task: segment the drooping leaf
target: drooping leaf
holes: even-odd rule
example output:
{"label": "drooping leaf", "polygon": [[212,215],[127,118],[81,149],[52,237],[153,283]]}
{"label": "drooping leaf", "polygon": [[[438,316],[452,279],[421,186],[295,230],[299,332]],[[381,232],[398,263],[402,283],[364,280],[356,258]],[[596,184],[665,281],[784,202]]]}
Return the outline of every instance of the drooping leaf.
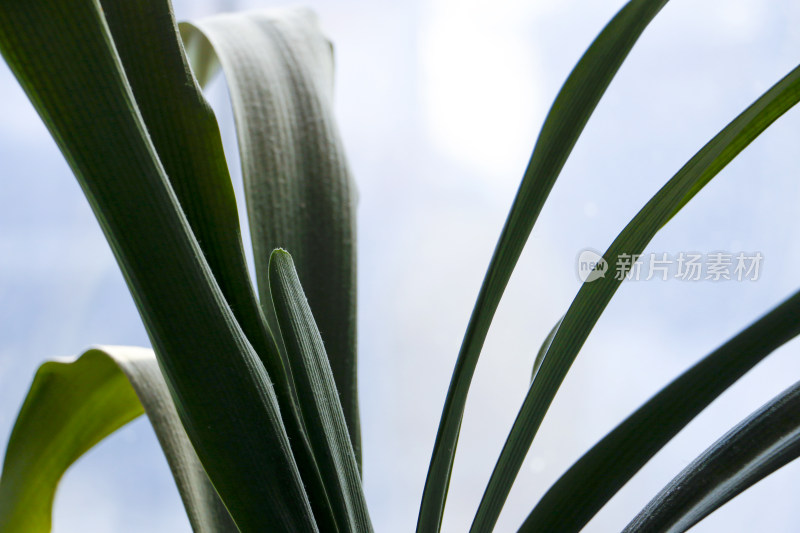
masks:
{"label": "drooping leaf", "polygon": [[9,441],[0,479],[0,532],[50,532],[53,501],[58,482],[67,469],[82,455],[107,436],[141,414],[144,407],[168,460],[194,531],[205,533],[221,533],[238,531],[201,466],[181,424],[153,352],[147,349],[127,347],[104,347],[89,350],[76,360],[46,362],[39,368],[17,419]]}
{"label": "drooping leaf", "polygon": [[681,532],[685,531],[749,487],[796,458],[800,455],[800,382],[774,398],[739,424],[692,462],[661,491],[623,531],[627,533],[660,531]]}
{"label": "drooping leaf", "polygon": [[[616,275],[602,277],[582,285],[566,314],[543,360],[542,365],[532,383],[499,458],[473,523],[473,530],[482,531],[493,526],[546,412],[567,372],[593,327],[625,277]],[[685,164],[639,212],[612,243],[604,256],[609,265],[621,265],[625,259],[640,253],[657,232],[675,213],[676,207],[685,205],[699,191],[698,184],[706,184],[772,123],[800,100],[800,66],[777,83],[730,123]]]}
{"label": "drooping leaf", "polygon": [[549,489],[529,515],[521,527],[519,532],[558,531],[564,533],[580,531],[603,505],[653,456],[713,400],[773,351],[800,333],[800,292],[798,292],[683,373],[621,423],[585,454]]}
{"label": "drooping leaf", "polygon": [[[143,319],[185,429],[205,469],[238,526],[247,531],[274,527],[314,532],[317,527],[294,457],[270,378],[227,301],[177,199],[137,105],[100,4],[92,0],[27,2],[11,0],[0,3],[0,50],[58,144],[81,185],[116,256]],[[143,39],[142,46],[160,41]],[[155,23],[154,31],[164,28]]]}
{"label": "drooping leaf", "polygon": [[361,450],[356,372],[356,322],[355,191],[332,112],[333,61],[330,44],[321,33],[313,15],[304,10],[262,11],[216,16],[180,26],[188,50],[198,53],[192,65],[206,80],[214,62],[221,64],[227,80],[235,117],[260,297],[268,317],[272,314],[268,277],[269,256],[273,249],[282,248],[290,251],[325,344],[359,465],[361,461]]}
{"label": "drooping leaf", "polygon": [[316,325],[289,253],[283,250],[276,250],[271,254],[269,278],[277,319],[290,362],[310,440],[321,471],[329,486],[328,492],[340,531],[371,532],[372,528],[361,483],[359,471],[333,377],[320,333]]}
{"label": "drooping leaf", "polygon": [[572,149],[600,99],[629,52],[645,28],[668,0],[632,0],[622,8],[598,36],[577,64],[559,92],[546,118],[485,276],[465,334],[448,391],[432,454],[421,505],[417,529],[421,533],[436,532],[440,527],[454,458],[469,387],[492,320],[508,281],[547,197]]}

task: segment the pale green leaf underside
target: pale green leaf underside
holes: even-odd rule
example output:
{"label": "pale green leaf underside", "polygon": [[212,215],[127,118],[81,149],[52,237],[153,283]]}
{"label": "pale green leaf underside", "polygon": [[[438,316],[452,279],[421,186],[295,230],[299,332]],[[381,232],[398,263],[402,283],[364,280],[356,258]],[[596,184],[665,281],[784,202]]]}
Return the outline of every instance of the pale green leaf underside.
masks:
{"label": "pale green leaf underside", "polygon": [[89,350],[75,360],[46,362],[38,370],[11,434],[0,479],[0,533],[45,533],[51,530],[52,507],[57,486],[65,471],[82,455],[110,434],[146,411],[167,458],[194,531],[206,533],[237,532],[236,528],[205,473],[183,428],[152,349],[108,346]]}

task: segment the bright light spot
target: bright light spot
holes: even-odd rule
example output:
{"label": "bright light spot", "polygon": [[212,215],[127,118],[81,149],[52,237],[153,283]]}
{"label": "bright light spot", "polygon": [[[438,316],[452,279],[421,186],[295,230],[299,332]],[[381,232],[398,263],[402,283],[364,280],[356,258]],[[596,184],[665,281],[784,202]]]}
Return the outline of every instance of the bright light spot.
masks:
{"label": "bright light spot", "polygon": [[[421,34],[420,58],[423,68],[421,91],[429,134],[435,146],[449,156],[493,177],[508,175],[509,179],[517,180],[527,158],[543,115],[544,102],[537,80],[539,69],[533,43],[530,39],[533,13],[530,5],[536,2],[474,0],[466,2],[451,0],[435,0]],[[545,8],[550,2],[543,2]]]}

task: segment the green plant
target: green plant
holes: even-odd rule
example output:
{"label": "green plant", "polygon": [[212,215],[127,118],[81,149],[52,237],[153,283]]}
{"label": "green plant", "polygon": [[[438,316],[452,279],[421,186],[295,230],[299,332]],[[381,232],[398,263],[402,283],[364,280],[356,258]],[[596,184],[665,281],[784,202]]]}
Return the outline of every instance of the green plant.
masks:
{"label": "green plant", "polygon": [[[96,442],[145,410],[153,423],[172,466],[194,528],[200,530],[362,531],[371,529],[358,474],[360,451],[355,381],[354,272],[351,185],[330,114],[331,61],[328,46],[306,14],[294,12],[225,16],[181,28],[182,45],[166,0],[140,5],[112,1],[26,4],[14,0],[0,7],[0,48],[72,166],[116,254],[148,330],[156,353],[128,348],[94,349],[73,363],[48,363],[41,368],[12,433],[0,486],[0,529],[14,531],[48,530],[53,493],[63,470]],[[419,531],[439,530],[469,384],[492,318],[519,255],[552,186],[591,113],[636,40],[666,1],[632,0],[606,27],[572,72],[548,115],[491,263],[464,340],[443,414],[419,516]],[[760,360],[797,334],[799,295],[793,296],[674,381],[596,445],[551,488],[521,527],[527,531],[569,531],[579,529],[655,452],[712,400]],[[792,388],[731,433],[688,469],[632,523],[631,530],[684,529],[797,454],[796,390]],[[588,334],[621,282],[610,276],[584,284],[565,316],[554,328],[537,357],[531,387],[476,514],[474,531],[491,530],[546,410]],[[751,141],[800,99],[800,70],[794,69],[710,141],[646,205],[603,255],[613,265],[621,255],[641,252],[654,234]],[[236,209],[216,122],[197,85],[212,76],[218,58],[228,78],[236,113],[255,256],[258,297],[250,286],[243,257]],[[188,70],[183,46],[192,60],[194,75]]]}

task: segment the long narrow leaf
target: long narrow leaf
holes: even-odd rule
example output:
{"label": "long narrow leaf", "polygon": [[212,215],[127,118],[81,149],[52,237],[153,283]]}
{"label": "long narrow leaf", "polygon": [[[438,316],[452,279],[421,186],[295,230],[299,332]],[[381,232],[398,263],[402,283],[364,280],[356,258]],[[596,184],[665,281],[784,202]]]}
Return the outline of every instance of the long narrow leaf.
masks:
{"label": "long narrow leaf", "polygon": [[216,118],[190,71],[169,0],[153,0],[146,2],[127,2],[101,0],[103,11],[137,105],[171,186],[222,292],[251,344],[259,355],[276,387],[281,404],[289,408],[289,392],[287,376],[276,345],[263,316],[249,277],[242,244],[237,206]]}
{"label": "long narrow leaf", "polygon": [[774,398],[735,427],[690,464],[659,493],[625,529],[623,533],[671,531],[676,533],[685,531],[740,493],[800,455],[800,381]]}
{"label": "long narrow leaf", "polygon": [[0,50],[55,139],[79,181],[109,241],[140,311],[183,424],[205,469],[240,529],[256,531],[277,527],[314,532],[317,526],[283,424],[269,376],[226,301],[169,183],[132,94],[100,4],[91,0],[30,2],[11,0],[0,3]]}
{"label": "long narrow leaf", "polygon": [[[584,283],[569,308],[558,331],[528,392],[499,458],[473,523],[474,531],[490,530],[496,520],[536,433],[553,398],[576,356],[600,316],[622,281],[618,276],[607,276],[588,283]],[[771,124],[800,100],[800,67],[797,67],[771,88],[720,132],[683,166],[639,212],[618,236],[603,256],[609,265],[619,265],[623,258],[639,254],[658,231],[674,214],[677,207],[685,205],[699,190],[698,185],[706,184],[736,156]]]}
{"label": "long narrow leaf", "polygon": [[193,64],[202,77],[209,77],[209,62],[219,61],[226,76],[235,116],[260,298],[269,318],[272,313],[268,276],[269,256],[273,249],[283,248],[291,253],[324,341],[359,465],[361,453],[356,372],[356,328],[355,191],[332,113],[333,64],[330,44],[321,33],[312,14],[304,10],[279,10],[217,16],[180,26],[188,49],[200,53]]}
{"label": "long narrow leaf", "polygon": [[321,336],[314,320],[290,255],[285,250],[276,250],[271,254],[269,280],[277,318],[297,386],[298,395],[309,435],[320,469],[330,488],[328,492],[340,532],[371,532],[372,528],[363,492],[358,468],[331,370]]}
{"label": "long narrow leaf", "polygon": [[286,429],[299,470],[318,520],[327,515],[328,501],[308,443],[293,392],[287,362],[283,360],[255,295],[245,261],[236,202],[216,118],[191,73],[169,0],[157,0],[145,3],[103,0],[103,10],[137,104],[171,185],[226,300],[273,382]]}
{"label": "long narrow leaf", "polygon": [[47,362],[39,368],[17,419],[9,441],[0,479],[0,532],[50,532],[53,500],[59,480],[70,465],[101,440],[145,411],[155,430],[175,478],[194,531],[204,533],[221,533],[238,531],[201,466],[181,424],[153,352],[142,348],[120,347],[103,347],[87,351],[76,360]]}
{"label": "long narrow leaf", "polygon": [[547,491],[520,528],[520,532],[557,531],[565,533],[580,531],[603,505],[651,458],[701,411],[724,391],[773,351],[800,333],[800,292],[798,292],[679,376],[619,425],[586,453]]}
{"label": "long narrow leaf", "polygon": [[432,454],[421,505],[417,528],[420,533],[434,532],[440,529],[451,472],[469,387],[492,320],[508,281],[546,199],[571,151],[598,102],[631,49],[645,28],[668,0],[632,0],[622,8],[598,36],[577,64],[561,89],[545,121],[485,276],[465,334],[448,391]]}
{"label": "long narrow leaf", "polygon": [[[298,26],[304,30],[291,44],[292,49],[313,45],[321,38],[315,28],[306,18],[311,16],[305,11],[287,10],[272,10],[254,32],[241,32],[227,26],[232,21],[246,21],[255,16],[251,13],[212,16],[197,23],[222,34],[224,51],[229,55],[250,57],[250,63],[243,69],[228,69],[228,77],[247,76],[238,83],[234,79],[230,84],[230,91],[236,102],[243,88],[247,89],[247,110],[240,106],[234,106],[237,123],[247,125],[249,138],[259,139],[256,146],[240,143],[244,166],[271,164],[274,154],[294,151],[304,139],[274,134],[274,109],[264,114],[253,112],[271,102],[276,92],[290,98],[299,93],[328,92],[327,88],[319,86],[296,87],[294,81],[286,76],[286,71],[303,71],[316,67],[319,58],[302,53],[280,62],[270,61],[262,40],[272,38]],[[244,271],[247,283],[240,288],[241,297],[237,306],[251,318],[250,328],[245,330],[274,382],[283,418],[297,464],[318,523],[324,529],[333,526],[330,502],[325,483],[313,457],[293,386],[290,367],[282,350],[282,361],[253,295],[243,262],[237,257],[236,264],[229,267]],[[228,200],[230,181],[226,166],[223,180],[212,174],[204,188],[197,185],[198,178],[191,172],[183,176],[185,193],[180,203],[191,203],[197,211],[197,218],[212,235],[219,232],[221,227],[236,226],[236,237],[239,244],[238,223],[232,191]],[[190,24],[184,22],[181,27],[199,81],[207,81],[219,63],[211,43]],[[281,196],[277,183],[292,178],[290,174],[253,176],[245,171],[246,190],[251,214],[255,204],[250,199],[253,188],[269,186],[276,190],[264,189],[262,193],[271,201],[297,210],[296,197]],[[309,110],[302,106],[279,106],[282,118],[293,125],[306,123]],[[262,224],[284,227],[279,213],[270,213],[270,220],[251,220],[252,240],[257,241],[256,234],[271,231]],[[218,224],[206,216],[207,211],[223,201],[215,196],[220,187],[226,192],[224,206],[218,207],[223,224]],[[260,296],[265,299],[264,312],[276,328],[268,287]],[[189,78],[182,84],[192,89],[194,98],[202,98],[189,70],[185,68],[180,73]],[[143,72],[148,72],[147,60],[136,51],[131,51]],[[212,148],[219,159],[224,157],[215,124],[216,134]],[[152,9],[133,2],[134,8],[128,8],[128,3],[122,3],[117,9]],[[159,87],[148,74],[143,87]],[[166,110],[157,105],[153,112],[154,118],[161,117]],[[119,16],[119,26],[128,29],[127,16]],[[279,146],[269,151],[266,139],[274,139]],[[167,134],[168,146],[175,146],[175,141]],[[172,28],[171,39],[178,40],[176,29]],[[257,272],[263,265],[256,255]],[[235,39],[224,39],[231,32],[235,33]],[[253,62],[258,62],[259,70],[251,67]],[[241,248],[232,251],[241,256]],[[268,283],[265,277],[259,286]],[[224,187],[218,186],[216,182],[224,182]]]}

